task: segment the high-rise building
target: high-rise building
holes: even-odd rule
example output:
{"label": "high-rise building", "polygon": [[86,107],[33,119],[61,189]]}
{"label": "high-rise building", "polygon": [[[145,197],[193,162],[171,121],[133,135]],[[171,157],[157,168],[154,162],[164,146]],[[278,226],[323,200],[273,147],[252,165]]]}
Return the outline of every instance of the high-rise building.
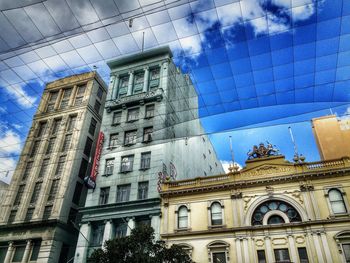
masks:
{"label": "high-rise building", "polygon": [[83,214],[75,258],[75,262],[85,262],[93,249],[101,247],[104,241],[119,236],[128,235],[133,227],[137,224],[151,224],[155,231],[156,236],[159,236],[160,204],[158,189],[160,180],[184,179],[199,175],[203,176],[224,173],[222,166],[209,139],[205,134],[198,117],[198,98],[196,92],[189,76],[181,72],[172,61],[172,54],[168,46],[155,49],[108,62],[111,69],[111,79],[101,131],[105,137],[105,142],[102,150],[95,191],[89,190],[85,207],[79,211]]}
{"label": "high-rise building", "polygon": [[322,160],[327,160],[341,158],[346,156],[350,156],[350,118],[346,118],[340,119],[333,115],[329,115],[331,116],[326,116],[312,119],[313,132],[314,134],[319,151]]}
{"label": "high-rise building", "polygon": [[83,183],[84,176],[90,168],[89,160],[93,155],[100,126],[107,92],[106,86],[96,72],[90,72],[64,78],[47,84],[43,94],[21,154],[5,199],[2,203],[0,219],[0,262],[51,262],[66,262],[73,257],[78,233],[77,227],[74,226],[78,207],[84,204],[87,190]]}

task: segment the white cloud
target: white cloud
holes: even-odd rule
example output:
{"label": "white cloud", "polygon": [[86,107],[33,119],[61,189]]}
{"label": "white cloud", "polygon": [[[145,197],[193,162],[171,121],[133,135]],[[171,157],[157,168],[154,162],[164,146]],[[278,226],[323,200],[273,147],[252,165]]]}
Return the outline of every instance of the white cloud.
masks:
{"label": "white cloud", "polygon": [[[229,173],[229,171],[230,173],[229,168],[232,163],[232,161],[220,160],[221,163],[225,172],[225,173]],[[242,168],[242,167],[239,163],[235,162],[235,165],[239,167],[238,171],[239,170],[243,169]]]}
{"label": "white cloud", "polygon": [[29,108],[33,107],[35,102],[37,98],[29,95],[24,89],[21,85],[17,84],[14,85],[5,87],[6,92],[16,100],[16,102],[25,108]]}

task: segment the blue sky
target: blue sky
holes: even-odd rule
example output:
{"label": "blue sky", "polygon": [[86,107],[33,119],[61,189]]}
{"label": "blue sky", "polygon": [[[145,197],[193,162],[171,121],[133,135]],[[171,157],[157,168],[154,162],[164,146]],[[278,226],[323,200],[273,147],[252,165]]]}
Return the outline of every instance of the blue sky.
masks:
{"label": "blue sky", "polygon": [[45,84],[58,78],[95,69],[108,83],[109,71],[105,61],[141,51],[143,32],[145,36],[145,50],[168,44],[173,51],[175,63],[192,78],[198,94],[200,118],[207,132],[211,134],[220,159],[229,160],[229,153],[225,147],[228,136],[225,132],[232,131],[236,158],[241,164],[245,161],[247,151],[255,144],[269,140],[279,148],[290,160],[293,152],[288,136],[288,126],[292,126],[301,151],[311,161],[319,159],[309,123],[311,118],[328,114],[331,110],[341,116],[350,112],[350,0],[182,0],[178,1],[136,0],[123,1],[113,0],[69,0],[65,1],[51,0],[44,1],[30,0],[23,3],[8,0],[0,2],[0,134],[0,177],[4,176],[7,170],[13,171]]}

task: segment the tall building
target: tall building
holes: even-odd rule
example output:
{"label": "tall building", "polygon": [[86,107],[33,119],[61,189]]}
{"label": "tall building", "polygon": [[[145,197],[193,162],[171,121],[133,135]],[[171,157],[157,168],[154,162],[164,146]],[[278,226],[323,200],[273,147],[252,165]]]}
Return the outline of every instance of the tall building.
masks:
{"label": "tall building", "polygon": [[185,179],[197,174],[205,176],[224,172],[215,152],[198,119],[198,98],[191,80],[188,75],[182,74],[172,61],[172,54],[168,46],[155,49],[108,62],[111,69],[111,78],[108,97],[101,130],[106,139],[102,150],[95,191],[89,190],[85,206],[81,209],[82,219],[79,239],[75,256],[75,262],[84,262],[94,249],[100,247],[104,241],[118,236],[128,235],[135,224],[151,224],[159,237],[160,201],[158,192],[159,180],[174,178]]}
{"label": "tall building", "polygon": [[[162,200],[161,237],[170,245],[177,244],[187,250],[194,262],[209,263],[230,263],[291,262],[295,263],[320,262],[350,262],[350,157],[334,160],[309,163],[291,163],[285,160],[284,156],[272,156],[264,155],[247,161],[243,169],[229,174],[169,182],[162,185]],[[259,149],[267,149],[261,145]]]}
{"label": "tall building", "polygon": [[6,183],[0,180],[0,200],[4,200],[4,199],[6,195],[6,191],[7,193],[8,187],[9,185]]}
{"label": "tall building", "polygon": [[327,160],[340,158],[346,156],[350,156],[350,118],[340,119],[333,115],[329,115],[331,116],[326,116],[312,119],[313,132],[314,134],[319,151],[322,160]]}
{"label": "tall building", "polygon": [[47,84],[44,91],[30,130],[9,187],[8,194],[1,207],[0,224],[0,262],[51,262],[66,262],[73,257],[78,234],[78,230],[74,227],[78,207],[84,204],[87,190],[83,183],[84,176],[90,168],[89,160],[93,155],[100,126],[107,92],[106,86],[97,73],[91,72],[64,78]]}

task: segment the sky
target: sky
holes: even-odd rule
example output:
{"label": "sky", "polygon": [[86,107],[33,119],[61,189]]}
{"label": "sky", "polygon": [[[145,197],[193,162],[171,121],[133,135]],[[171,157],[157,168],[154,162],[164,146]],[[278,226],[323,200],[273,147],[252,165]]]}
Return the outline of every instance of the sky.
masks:
{"label": "sky", "polygon": [[67,76],[96,69],[108,84],[109,71],[106,61],[141,51],[143,34],[145,50],[168,44],[173,52],[175,64],[191,76],[198,94],[199,116],[207,133],[211,136],[219,158],[224,162],[231,159],[227,146],[227,136],[232,136],[236,159],[240,164],[244,164],[246,153],[254,145],[267,140],[276,145],[289,160],[293,155],[293,149],[288,136],[288,126],[292,127],[301,152],[312,162],[319,159],[309,122],[312,118],[332,113],[342,116],[350,113],[350,1],[346,0],[179,0],[101,0],[5,0],[0,2],[0,177],[10,178],[38,105],[45,83]]}

